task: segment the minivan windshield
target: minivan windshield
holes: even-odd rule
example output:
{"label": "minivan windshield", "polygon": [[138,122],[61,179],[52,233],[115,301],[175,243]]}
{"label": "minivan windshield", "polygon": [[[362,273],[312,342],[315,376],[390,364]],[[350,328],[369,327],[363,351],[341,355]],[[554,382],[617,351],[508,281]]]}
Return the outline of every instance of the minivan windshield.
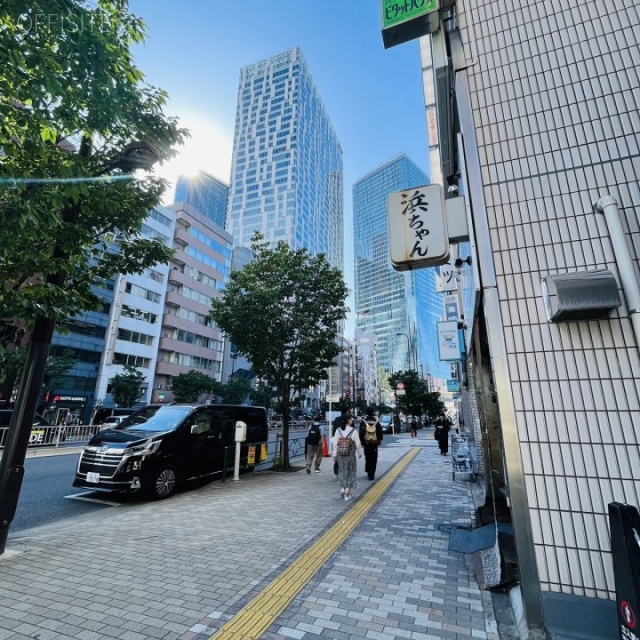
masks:
{"label": "minivan windshield", "polygon": [[190,407],[166,406],[158,409],[155,414],[149,417],[143,422],[137,423],[138,417],[134,418],[136,424],[128,424],[122,431],[138,431],[161,432],[171,431],[179,425],[182,421],[194,409]]}

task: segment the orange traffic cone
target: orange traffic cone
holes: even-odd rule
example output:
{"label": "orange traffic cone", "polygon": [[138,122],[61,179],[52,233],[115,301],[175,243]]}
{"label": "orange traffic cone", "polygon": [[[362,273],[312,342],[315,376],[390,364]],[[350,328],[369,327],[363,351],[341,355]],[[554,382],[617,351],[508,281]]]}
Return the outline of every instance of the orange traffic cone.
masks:
{"label": "orange traffic cone", "polygon": [[327,437],[323,435],[323,457],[330,457],[330,455],[328,445],[328,441]]}

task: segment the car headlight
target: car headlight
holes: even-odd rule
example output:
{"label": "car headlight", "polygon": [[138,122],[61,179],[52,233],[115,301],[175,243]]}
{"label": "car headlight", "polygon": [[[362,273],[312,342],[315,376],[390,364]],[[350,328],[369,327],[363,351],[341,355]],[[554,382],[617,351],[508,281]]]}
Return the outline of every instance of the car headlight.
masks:
{"label": "car headlight", "polygon": [[154,453],[158,448],[160,444],[161,440],[147,442],[142,444],[127,448],[124,450],[123,455],[127,456],[136,455],[140,455],[145,456]]}

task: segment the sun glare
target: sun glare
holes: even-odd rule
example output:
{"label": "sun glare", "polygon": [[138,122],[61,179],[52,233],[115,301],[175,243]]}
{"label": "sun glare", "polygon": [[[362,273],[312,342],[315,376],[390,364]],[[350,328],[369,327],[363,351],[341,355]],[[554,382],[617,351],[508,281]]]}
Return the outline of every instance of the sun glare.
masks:
{"label": "sun glare", "polygon": [[169,181],[170,185],[166,190],[163,197],[163,204],[169,204],[173,202],[174,195],[177,178],[181,175],[191,176],[202,170],[225,182],[229,182],[232,153],[232,139],[211,121],[207,121],[198,116],[186,115],[180,117],[179,125],[190,131],[190,136],[182,146],[178,147],[178,155],[171,160],[157,167],[155,173]]}

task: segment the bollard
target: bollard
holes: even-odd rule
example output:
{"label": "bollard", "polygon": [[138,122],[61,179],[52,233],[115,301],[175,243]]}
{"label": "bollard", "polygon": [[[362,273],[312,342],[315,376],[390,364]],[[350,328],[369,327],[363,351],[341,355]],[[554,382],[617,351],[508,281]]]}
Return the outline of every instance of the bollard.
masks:
{"label": "bollard", "polygon": [[610,530],[619,627],[617,637],[621,640],[638,640],[640,636],[640,514],[635,506],[616,502],[608,504],[609,512]]}

